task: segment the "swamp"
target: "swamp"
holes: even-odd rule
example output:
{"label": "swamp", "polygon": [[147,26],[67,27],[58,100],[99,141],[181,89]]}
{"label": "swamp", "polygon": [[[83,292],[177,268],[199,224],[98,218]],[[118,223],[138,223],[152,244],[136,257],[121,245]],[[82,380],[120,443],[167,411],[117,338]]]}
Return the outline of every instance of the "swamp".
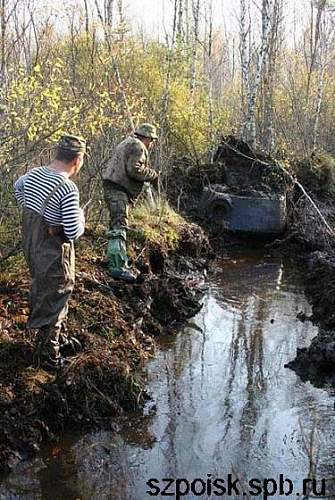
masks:
{"label": "swamp", "polygon": [[[0,469],[0,500],[144,500],[155,497],[188,498],[335,498],[335,143],[333,129],[335,114],[335,4],[329,0],[158,0],[87,0],[51,2],[38,0],[0,0]],[[84,233],[75,239],[75,285],[70,297],[66,329],[81,348],[69,355],[61,369],[51,370],[35,362],[38,331],[27,326],[32,309],[31,275],[23,251],[22,211],[15,200],[13,183],[33,169],[53,165],[62,139],[74,136],[86,139],[84,163],[73,180],[79,191]],[[142,183],[138,199],[127,208],[126,237],[113,248],[120,252],[125,244],[133,283],[112,274],[108,262],[113,224],[104,192],[103,173],[125,138],[146,144],[138,130],[153,130],[147,151],[156,182]],[[120,185],[119,196],[132,196]]]}

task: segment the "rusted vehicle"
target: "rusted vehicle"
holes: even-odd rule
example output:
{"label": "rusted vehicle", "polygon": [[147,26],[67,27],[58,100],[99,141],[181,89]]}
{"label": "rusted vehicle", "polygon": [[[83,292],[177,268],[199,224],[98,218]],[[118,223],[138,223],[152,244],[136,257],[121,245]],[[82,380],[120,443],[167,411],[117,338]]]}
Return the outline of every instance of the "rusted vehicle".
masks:
{"label": "rusted vehicle", "polygon": [[286,202],[286,197],[284,194],[272,193],[264,193],[256,191],[246,195],[239,195],[231,193],[227,187],[222,185],[212,185],[212,186],[204,188],[201,200],[200,207],[201,215],[207,219],[217,224],[222,225],[225,229],[237,232],[243,232],[263,234],[277,234],[281,233],[285,230],[287,217]]}

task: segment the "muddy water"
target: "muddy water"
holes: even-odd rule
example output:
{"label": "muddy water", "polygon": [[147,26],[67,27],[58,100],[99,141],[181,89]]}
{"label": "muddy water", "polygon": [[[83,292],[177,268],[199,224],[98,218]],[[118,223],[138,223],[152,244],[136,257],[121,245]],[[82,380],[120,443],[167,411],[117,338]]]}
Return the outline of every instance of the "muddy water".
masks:
{"label": "muddy water", "polygon": [[[278,481],[277,486],[269,482],[266,488],[270,491],[279,490],[270,497],[280,499],[279,484],[280,473],[291,481],[295,490],[285,498],[298,498],[302,490],[302,480],[312,473],[319,478],[315,492],[322,493],[322,480],[335,476],[335,422],[334,399],[331,394],[301,381],[293,372],[283,366],[293,358],[297,347],[306,346],[317,332],[317,328],[307,321],[303,323],[296,319],[298,312],[311,313],[298,276],[280,262],[261,258],[239,258],[235,261],[223,261],[209,280],[210,286],[204,298],[202,310],[189,326],[175,336],[163,339],[154,360],[149,365],[149,386],[155,406],[149,404],[144,418],[132,418],[126,432],[102,432],[66,440],[57,447],[50,449],[31,463],[22,465],[16,474],[10,475],[0,488],[0,499],[108,499],[141,500],[166,497],[157,494],[163,478],[186,478],[190,484],[196,477],[204,480],[193,483],[193,491],[181,498],[219,498],[214,492],[223,492],[214,481],[218,478],[227,481],[229,473],[239,478],[238,489],[246,498],[254,498],[259,489],[250,489],[248,483],[252,479],[262,480],[272,478]],[[229,498],[240,498],[233,488]],[[151,482],[156,488],[146,484],[151,478],[161,482]],[[290,483],[285,482],[285,493],[290,491]],[[186,483],[180,483],[181,491],[188,489]],[[333,488],[328,480],[325,488]],[[168,493],[176,488],[172,484]],[[205,484],[206,492],[200,496]]]}

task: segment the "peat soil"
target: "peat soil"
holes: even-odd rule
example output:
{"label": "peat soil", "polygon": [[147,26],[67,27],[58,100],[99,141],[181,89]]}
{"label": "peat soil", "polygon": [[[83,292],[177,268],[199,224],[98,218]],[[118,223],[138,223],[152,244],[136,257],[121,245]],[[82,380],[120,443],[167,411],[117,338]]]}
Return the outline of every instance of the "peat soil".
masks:
{"label": "peat soil", "polygon": [[335,225],[335,204],[331,198],[318,197],[315,192],[313,197],[317,205],[328,224],[332,228],[333,234],[329,232],[307,200],[300,196],[296,202],[291,204],[290,216],[288,232],[270,246],[270,251],[276,254],[278,253],[293,260],[304,272],[306,293],[312,307],[312,315],[307,318],[302,315],[300,317],[301,321],[311,321],[319,326],[319,333],[312,341],[308,348],[297,349],[296,357],[286,366],[296,371],[303,380],[308,380],[317,387],[335,387],[335,237],[334,233]]}
{"label": "peat soil", "polygon": [[118,418],[126,410],[139,410],[148,397],[145,391],[145,363],[154,353],[155,337],[176,330],[201,309],[200,301],[204,285],[203,279],[210,252],[209,242],[203,231],[197,225],[184,222],[181,226],[178,246],[174,252],[167,252],[156,244],[145,245],[134,242],[132,250],[137,257],[134,263],[140,272],[136,285],[127,285],[108,276],[104,267],[104,255],[106,240],[93,231],[87,231],[78,245],[76,263],[76,286],[70,302],[70,310],[67,329],[80,340],[83,350],[71,359],[70,364],[57,375],[31,366],[36,332],[25,330],[28,311],[29,276],[21,254],[9,258],[0,274],[0,471],[7,472],[20,461],[36,453],[42,442],[56,440],[64,430],[82,431],[92,427],[107,428],[113,424],[113,417]]}
{"label": "peat soil", "polygon": [[335,251],[327,251],[316,251],[310,254],[305,255],[303,264],[306,269],[306,287],[307,295],[312,305],[312,316],[307,318],[303,316],[300,317],[301,321],[311,321],[319,325],[320,329],[318,335],[312,340],[311,345],[307,348],[298,349],[295,359],[286,365],[297,372],[303,380],[309,380],[317,387],[325,387],[323,386],[335,387]]}

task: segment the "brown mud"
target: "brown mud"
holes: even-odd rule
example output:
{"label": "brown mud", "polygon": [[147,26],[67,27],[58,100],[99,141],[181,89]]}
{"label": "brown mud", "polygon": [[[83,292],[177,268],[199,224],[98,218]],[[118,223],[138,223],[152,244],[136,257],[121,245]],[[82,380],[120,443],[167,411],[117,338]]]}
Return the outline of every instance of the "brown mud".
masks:
{"label": "brown mud", "polygon": [[11,257],[6,263],[5,271],[0,274],[0,471],[9,470],[22,460],[37,452],[42,442],[55,439],[64,430],[82,430],[93,426],[110,427],[113,417],[119,416],[124,410],[139,409],[147,398],[145,390],[145,362],[153,355],[156,336],[172,331],[199,311],[202,285],[200,269],[204,269],[209,249],[209,243],[202,230],[194,224],[182,223],[178,246],[174,252],[169,252],[161,246],[152,244],[145,246],[134,241],[131,250],[133,255],[138,255],[135,264],[141,272],[136,285],[128,285],[111,279],[105,271],[103,260],[105,239],[92,231],[87,231],[77,250],[76,273],[76,285],[70,304],[68,330],[77,336],[83,347],[82,352],[72,357],[69,365],[57,375],[32,367],[32,360],[35,332],[24,330],[28,312],[29,277],[22,255]]}

